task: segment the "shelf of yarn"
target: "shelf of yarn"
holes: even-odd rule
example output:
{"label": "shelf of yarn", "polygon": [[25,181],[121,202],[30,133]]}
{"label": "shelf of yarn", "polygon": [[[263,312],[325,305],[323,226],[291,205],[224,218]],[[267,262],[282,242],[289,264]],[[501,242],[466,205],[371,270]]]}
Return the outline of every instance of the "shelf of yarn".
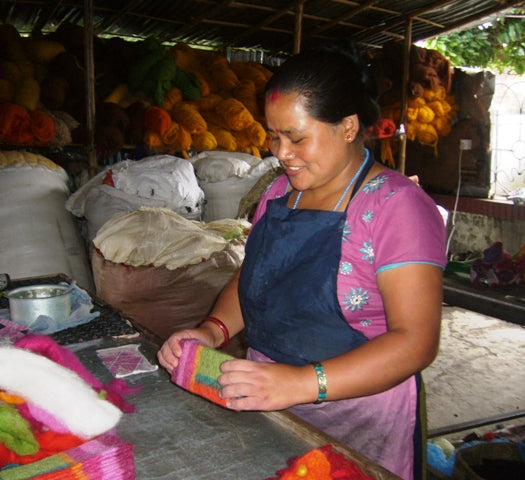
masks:
{"label": "shelf of yarn", "polygon": [[140,42],[130,42],[117,38],[108,39],[94,38],[96,73],[93,98],[86,102],[87,81],[83,66],[83,28],[71,25],[62,25],[53,33],[38,39],[22,37],[13,25],[0,25],[0,38],[5,47],[0,54],[0,145],[10,149],[45,146],[63,148],[75,145],[91,146],[92,139],[87,126],[87,109],[95,106],[95,123],[92,127],[97,157],[104,163],[113,155],[129,145],[145,150],[146,154],[165,153],[188,157],[191,151],[219,150],[243,152],[259,156],[266,148],[265,120],[260,108],[264,87],[272,72],[257,62],[230,61],[222,54],[192,48],[182,43],[169,48],[151,37]]}

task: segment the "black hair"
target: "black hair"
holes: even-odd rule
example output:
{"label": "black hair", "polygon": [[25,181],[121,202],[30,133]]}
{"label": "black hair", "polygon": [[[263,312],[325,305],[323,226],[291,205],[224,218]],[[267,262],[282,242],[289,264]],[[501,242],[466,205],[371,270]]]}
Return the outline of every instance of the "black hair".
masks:
{"label": "black hair", "polygon": [[357,114],[361,125],[366,128],[374,124],[379,117],[379,107],[377,101],[377,87],[355,43],[349,40],[344,40],[329,44],[322,44],[306,49],[300,53],[292,56],[285,61],[268,81],[265,91],[266,97],[276,91],[283,93],[296,92],[303,97],[305,110],[314,118],[320,121],[335,124],[340,122],[344,117]]}

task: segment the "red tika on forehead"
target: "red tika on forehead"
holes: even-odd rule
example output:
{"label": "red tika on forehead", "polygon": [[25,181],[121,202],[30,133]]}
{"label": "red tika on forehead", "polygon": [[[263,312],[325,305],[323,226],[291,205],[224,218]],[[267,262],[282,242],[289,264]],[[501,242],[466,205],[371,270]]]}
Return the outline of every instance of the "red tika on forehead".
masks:
{"label": "red tika on forehead", "polygon": [[269,97],[270,101],[274,101],[279,97],[280,93],[278,89],[273,89]]}

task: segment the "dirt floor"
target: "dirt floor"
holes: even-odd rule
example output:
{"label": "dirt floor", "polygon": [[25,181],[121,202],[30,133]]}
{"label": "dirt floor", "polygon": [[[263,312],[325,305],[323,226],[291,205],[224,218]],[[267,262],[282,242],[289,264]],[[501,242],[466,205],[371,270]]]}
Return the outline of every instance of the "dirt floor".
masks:
{"label": "dirt floor", "polygon": [[[440,353],[434,363],[423,372],[427,395],[428,432],[448,426],[525,411],[525,327],[456,307],[445,305],[443,311]],[[494,424],[478,429],[472,428],[448,436],[447,439],[460,438],[473,430],[482,432],[495,428]],[[525,416],[520,418],[502,422],[506,425],[525,424]]]}

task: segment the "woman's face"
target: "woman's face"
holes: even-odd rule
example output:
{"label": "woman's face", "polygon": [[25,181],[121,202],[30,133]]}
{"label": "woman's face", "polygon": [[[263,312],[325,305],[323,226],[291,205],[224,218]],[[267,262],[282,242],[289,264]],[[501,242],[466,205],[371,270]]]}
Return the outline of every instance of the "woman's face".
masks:
{"label": "woman's face", "polygon": [[273,155],[277,157],[285,168],[290,181],[293,187],[298,190],[316,189],[328,186],[330,182],[344,174],[350,160],[349,146],[345,139],[344,127],[342,123],[334,125],[316,120],[306,112],[301,101],[302,97],[294,92],[282,94],[274,93],[269,95],[266,101],[265,111],[269,134],[271,139],[270,146]]}

